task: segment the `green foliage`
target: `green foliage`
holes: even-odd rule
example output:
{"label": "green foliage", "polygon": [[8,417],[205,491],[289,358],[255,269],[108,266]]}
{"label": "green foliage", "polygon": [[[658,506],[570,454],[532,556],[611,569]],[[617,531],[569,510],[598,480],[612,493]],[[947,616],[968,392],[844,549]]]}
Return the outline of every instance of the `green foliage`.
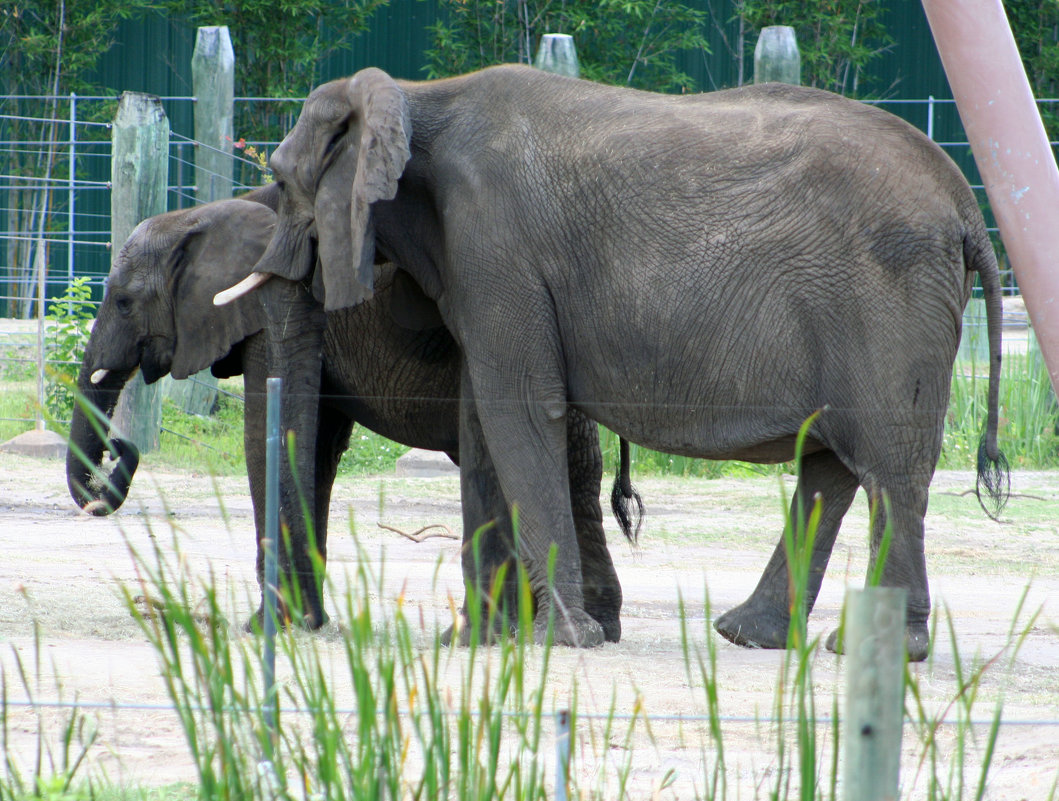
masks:
{"label": "green foliage", "polygon": [[339,468],[339,475],[375,474],[380,473],[393,473],[396,466],[396,460],[410,450],[408,447],[392,441],[361,426],[356,426],[350,440],[350,447],[343,455]]}
{"label": "green foliage", "polygon": [[[1013,469],[1043,469],[1059,466],[1059,437],[1055,431],[1059,422],[1059,409],[1046,367],[1037,348],[1031,348],[1028,354],[1006,354],[1002,363],[1000,390],[1000,420],[999,443]],[[983,363],[972,360],[956,362],[946,422],[946,429],[939,469],[971,469],[975,464],[979,442],[986,417],[988,383]]]}
{"label": "green foliage", "polygon": [[[243,436],[243,420],[244,406],[241,398],[229,391],[223,391],[218,395],[217,410],[210,416],[188,414],[173,400],[165,398],[162,408],[162,433],[159,451],[146,455],[145,460],[173,467],[218,475],[238,475],[246,472]],[[221,388],[239,389],[238,381],[234,387],[224,381]]]}
{"label": "green foliage", "polygon": [[[738,14],[747,25],[757,30],[774,25],[785,25],[795,28],[801,59],[802,84],[858,97],[864,93],[863,86],[870,77],[866,70],[871,61],[891,46],[893,41],[883,23],[884,5],[874,0],[742,0],[736,4]],[[748,46],[752,48],[756,43],[756,37],[751,37]]]}
{"label": "green foliage", "polygon": [[156,5],[156,0],[49,0],[19,0],[0,9],[0,71],[5,77],[5,92],[24,94],[49,94],[57,89],[59,94],[86,88],[81,76],[96,66],[100,56],[112,47],[115,33],[121,20],[130,18]]}
{"label": "green foliage", "polygon": [[48,362],[45,392],[45,403],[48,414],[56,420],[67,420],[71,417],[76,389],[76,380],[90,333],[90,324],[95,316],[95,306],[92,302],[88,276],[74,279],[61,297],[51,299],[51,305],[46,316],[51,324],[48,329],[46,358]]}
{"label": "green foliage", "polygon": [[[1004,7],[1036,98],[1059,98],[1059,0],[1006,0]],[[1041,105],[1042,118],[1052,140],[1059,138],[1059,109],[1053,104]]]}
{"label": "green foliage", "polygon": [[[0,72],[6,97],[0,98],[0,139],[17,142],[51,141],[58,135],[55,122],[58,100],[39,97],[45,95],[66,95],[72,91],[83,93],[92,89],[84,77],[112,45],[119,23],[152,6],[152,0],[18,0],[0,6]],[[5,148],[3,172],[8,175],[34,176],[38,181],[14,182],[5,192],[6,230],[17,232],[5,244],[8,275],[14,279],[5,293],[11,298],[0,302],[0,312],[8,316],[27,316],[32,305],[39,232],[48,229],[53,204],[60,201],[44,188],[54,172],[65,168],[65,152],[53,148],[24,146]]]}
{"label": "green foliage", "polygon": [[427,52],[429,77],[441,77],[464,73],[500,63],[532,63],[540,37],[545,33],[565,33],[574,36],[582,77],[609,84],[626,85],[657,91],[693,91],[693,80],[677,68],[677,57],[681,51],[709,49],[705,32],[707,14],[677,0],[569,0],[558,5],[544,0],[502,0],[486,3],[479,0],[440,0],[441,19],[433,26],[434,48]]}

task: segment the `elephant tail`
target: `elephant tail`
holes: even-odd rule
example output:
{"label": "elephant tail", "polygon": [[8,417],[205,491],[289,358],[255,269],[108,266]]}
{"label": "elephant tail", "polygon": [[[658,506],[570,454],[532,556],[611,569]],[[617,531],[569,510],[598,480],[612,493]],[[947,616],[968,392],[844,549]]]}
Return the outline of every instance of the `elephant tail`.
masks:
{"label": "elephant tail", "polygon": [[[977,234],[968,234],[964,240],[964,258],[967,268],[978,273],[985,301],[989,354],[989,366],[986,427],[981,438],[978,451],[976,493],[982,507],[991,518],[997,519],[1010,496],[1010,474],[1008,461],[998,447],[999,401],[999,388],[1002,354],[1002,301],[999,271],[994,250],[983,228],[979,227]],[[989,503],[983,498],[983,489],[988,497]]]}
{"label": "elephant tail", "polygon": [[[611,505],[613,513],[627,539],[634,544],[637,540],[644,516],[644,509],[642,498],[632,485],[630,475],[630,451],[628,441],[623,438],[619,438],[619,464],[611,497]],[[634,530],[629,505],[629,501],[635,501],[637,508],[637,517]]]}

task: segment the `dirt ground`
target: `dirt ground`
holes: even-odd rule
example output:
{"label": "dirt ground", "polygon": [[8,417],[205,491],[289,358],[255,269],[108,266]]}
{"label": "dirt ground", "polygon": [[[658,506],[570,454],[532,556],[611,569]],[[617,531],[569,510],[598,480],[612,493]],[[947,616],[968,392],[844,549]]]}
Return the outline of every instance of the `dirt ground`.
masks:
{"label": "dirt ground", "polygon": [[[168,474],[141,468],[127,503],[114,517],[94,518],[77,511],[67,492],[62,462],[0,454],[0,660],[8,702],[6,750],[19,764],[30,765],[39,725],[53,748],[66,710],[29,710],[17,663],[21,662],[37,702],[77,699],[98,728],[99,738],[80,770],[126,786],[195,780],[177,717],[169,709],[156,658],[121,600],[119,585],[136,587],[129,547],[171,553],[176,542],[193,575],[212,575],[227,588],[233,620],[244,621],[255,599],[251,507],[244,479]],[[631,758],[629,796],[686,799],[703,794],[705,771],[714,758],[704,724],[652,719],[649,735],[641,725],[631,757],[619,740],[600,747],[590,714],[638,708],[650,716],[695,715],[706,709],[700,679],[685,672],[676,606],[683,597],[694,645],[701,648],[709,631],[703,607],[707,591],[714,615],[742,601],[751,592],[780,530],[782,505],[778,478],[715,480],[652,479],[638,482],[647,506],[646,522],[636,549],[619,539],[613,521],[605,520],[625,597],[622,642],[590,651],[554,651],[549,682],[556,710],[575,702],[581,715],[577,769],[580,785],[618,797],[607,776],[613,762]],[[1059,754],[1059,474],[1015,472],[1011,502],[1000,524],[987,519],[971,494],[973,474],[949,472],[936,476],[927,523],[927,553],[934,604],[951,614],[963,671],[999,656],[985,672],[972,718],[988,722],[1002,696],[1004,717],[985,797],[995,799],[1046,799],[1055,796]],[[387,478],[344,479],[335,490],[328,572],[339,593],[357,558],[356,539],[378,568],[385,563],[380,603],[392,605],[399,594],[418,608],[427,628],[449,623],[450,597],[462,598],[457,542],[439,538],[416,544],[377,526],[379,522],[407,530],[439,522],[459,530],[458,486],[454,478]],[[716,661],[730,798],[765,798],[776,781],[772,727],[752,720],[772,715],[783,654],[741,649],[721,641]],[[810,636],[824,635],[837,625],[844,589],[862,584],[866,562],[867,508],[859,498],[844,527],[810,625]],[[938,715],[960,694],[954,653],[943,614],[931,662],[913,667],[926,708]],[[833,696],[844,694],[843,660],[825,652],[815,657],[814,680],[819,713],[829,714]],[[915,728],[905,726],[902,797],[925,798],[928,781]],[[341,653],[341,615],[331,598],[330,611],[337,622],[312,638],[321,649]],[[1008,634],[1025,593],[1020,625],[1040,611],[1012,662]],[[967,777],[976,780],[987,726],[977,725],[967,761]],[[953,726],[942,726],[937,739],[951,759],[956,739]],[[456,682],[464,652],[455,651],[448,658]],[[820,726],[824,765],[828,759],[829,728]],[[943,776],[957,763],[941,764]]]}

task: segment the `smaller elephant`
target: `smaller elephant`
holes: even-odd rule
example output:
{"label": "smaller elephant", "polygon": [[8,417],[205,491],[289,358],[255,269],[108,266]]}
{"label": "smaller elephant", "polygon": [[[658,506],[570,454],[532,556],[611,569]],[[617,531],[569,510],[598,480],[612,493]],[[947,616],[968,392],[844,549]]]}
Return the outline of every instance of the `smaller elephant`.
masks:
{"label": "smaller elephant", "polygon": [[[260,583],[263,577],[265,457],[265,388],[268,342],[262,297],[250,297],[219,308],[212,303],[213,294],[246,276],[267,245],[274,226],[275,191],[267,187],[244,196],[156,216],[141,223],[126,242],[115,263],[80,370],[78,389],[104,416],[98,421],[78,406],[71,425],[67,475],[71,495],[81,507],[95,514],[108,514],[122,504],[139,460],[135,447],[123,439],[104,436],[120,392],[137,368],[149,384],[169,373],[181,379],[209,366],[217,377],[244,375],[246,403],[243,437],[258,540],[257,572]],[[376,294],[372,302],[327,315],[319,392],[294,401],[317,406],[315,490],[312,494],[317,550],[325,558],[329,503],[338,465],[355,422],[406,445],[445,452],[459,464],[459,385],[461,356],[454,340],[440,322],[415,331],[401,326],[391,315],[391,302],[403,294],[403,273],[389,263],[376,268]],[[602,465],[596,424],[579,414],[570,417],[568,442],[571,500],[577,513],[584,592],[590,609],[611,642],[620,639],[621,588],[605,541],[599,497]],[[483,587],[514,551],[509,515],[493,474],[464,475],[464,493],[464,539],[467,546],[478,528],[495,519],[496,525],[481,536],[478,553],[465,546],[462,559],[466,582]],[[296,554],[280,561],[296,579],[309,627],[325,622],[318,575],[308,581],[292,567]],[[503,592],[505,604],[512,604],[517,590],[513,572]],[[109,475],[101,472],[104,450],[118,461]],[[626,458],[623,485],[628,488]]]}

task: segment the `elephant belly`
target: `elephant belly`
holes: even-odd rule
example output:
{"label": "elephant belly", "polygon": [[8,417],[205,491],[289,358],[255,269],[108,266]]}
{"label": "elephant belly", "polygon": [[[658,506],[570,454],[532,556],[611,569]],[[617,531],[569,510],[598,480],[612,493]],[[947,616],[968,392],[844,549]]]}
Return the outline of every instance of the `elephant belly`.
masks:
{"label": "elephant belly", "polygon": [[[760,463],[773,463],[794,459],[797,431],[813,410],[779,416],[749,412],[745,409],[733,409],[719,413],[716,409],[703,411],[667,403],[635,404],[579,403],[575,401],[575,405],[587,415],[626,439],[646,448],[676,455],[717,460],[736,460]],[[805,454],[825,449],[820,442],[811,439],[805,445]]]}

